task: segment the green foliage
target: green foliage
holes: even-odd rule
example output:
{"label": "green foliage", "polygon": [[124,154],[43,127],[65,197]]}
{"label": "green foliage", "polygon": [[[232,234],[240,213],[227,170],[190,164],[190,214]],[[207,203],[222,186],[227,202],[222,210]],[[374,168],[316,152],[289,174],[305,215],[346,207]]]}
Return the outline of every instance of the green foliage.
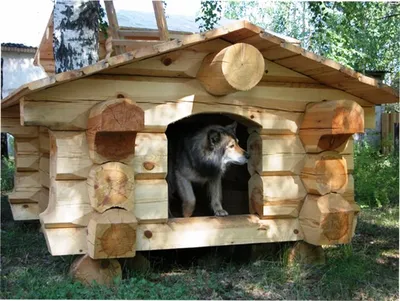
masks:
{"label": "green foliage", "polygon": [[388,71],[386,78],[387,83],[398,87],[399,80],[400,62],[399,58],[400,48],[398,41],[400,34],[400,7],[399,3],[393,2],[309,2],[309,7],[312,13],[311,22],[316,26],[311,38],[313,43],[312,50],[322,55],[340,62],[358,71],[363,72],[370,70]]}
{"label": "green foliage", "polygon": [[364,141],[355,144],[354,153],[354,162],[355,166],[354,170],[355,190],[355,196],[358,203],[364,205],[371,207],[380,207],[390,205],[398,205],[399,197],[399,156],[398,152],[393,152],[387,155],[383,155],[376,149]]}
{"label": "green foliage", "polygon": [[400,59],[399,61],[400,45],[397,40],[400,35],[400,4],[395,2],[343,2],[257,1],[226,1],[224,8],[224,17],[231,19],[240,19],[245,18],[251,22],[263,28],[301,40],[303,48],[339,62],[360,72],[373,71],[387,71],[385,82],[399,89]]}
{"label": "green foliage", "polygon": [[222,5],[220,0],[207,0],[201,2],[200,12],[198,17],[196,17],[195,22],[199,22],[200,20],[199,28],[201,33],[202,32],[207,31],[213,29],[214,27],[221,18]]}
{"label": "green foliage", "polygon": [[1,158],[1,191],[3,192],[7,192],[12,190],[14,186],[14,182],[15,164],[14,160],[5,158]]}

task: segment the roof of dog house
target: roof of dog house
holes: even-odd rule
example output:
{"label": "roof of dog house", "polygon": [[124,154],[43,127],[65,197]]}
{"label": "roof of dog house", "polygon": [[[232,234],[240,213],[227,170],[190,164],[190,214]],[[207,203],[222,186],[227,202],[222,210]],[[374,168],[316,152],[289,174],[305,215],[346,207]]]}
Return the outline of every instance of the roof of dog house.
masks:
{"label": "roof of dog house", "polygon": [[[17,104],[22,97],[34,92],[94,75],[106,75],[110,76],[125,75],[139,75],[196,78],[196,71],[180,71],[174,67],[172,71],[168,71],[168,67],[173,61],[163,62],[163,70],[156,67],[144,68],[129,68],[129,64],[165,54],[177,52],[181,50],[191,50],[197,52],[217,52],[235,43],[245,43],[255,46],[267,61],[267,70],[269,61],[271,68],[262,78],[261,82],[269,82],[282,83],[282,89],[286,83],[296,84],[300,87],[319,85],[323,85],[327,87],[342,90],[364,100],[372,106],[376,104],[393,103],[398,101],[398,92],[389,86],[384,84],[380,81],[357,72],[334,61],[317,55],[291,43],[286,39],[272,34],[246,21],[237,21],[228,26],[221,27],[207,32],[185,36],[181,39],[177,39],[151,46],[141,48],[102,60],[92,65],[76,70],[61,73],[38,80],[21,86],[2,101],[2,109]],[[289,78],[279,74],[279,66],[293,70],[293,76]]]}

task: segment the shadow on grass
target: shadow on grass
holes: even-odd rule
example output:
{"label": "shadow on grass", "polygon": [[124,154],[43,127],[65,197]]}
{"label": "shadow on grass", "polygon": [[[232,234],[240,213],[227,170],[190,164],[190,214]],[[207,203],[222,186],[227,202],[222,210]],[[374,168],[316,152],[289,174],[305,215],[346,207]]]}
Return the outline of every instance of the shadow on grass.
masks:
{"label": "shadow on grass", "polygon": [[[88,288],[78,283],[74,283],[68,276],[68,269],[75,256],[54,257],[49,254],[38,222],[16,222],[12,220],[10,209],[6,199],[2,197],[2,231],[1,257],[2,261],[1,280],[1,298],[6,299],[340,299],[398,300],[398,225],[396,212],[388,216],[381,212],[372,212],[361,215],[354,240],[351,245],[326,247],[327,263],[323,266],[286,266],[281,258],[282,248],[277,248],[277,244],[270,244],[270,251],[260,259],[251,259],[251,246],[220,247],[162,251],[143,252],[142,254],[150,259],[151,267],[147,272],[138,272],[123,268],[123,279],[110,288],[95,285]],[[384,258],[397,258],[396,262]],[[284,249],[288,244],[280,244]],[[391,222],[385,223],[389,218]]]}

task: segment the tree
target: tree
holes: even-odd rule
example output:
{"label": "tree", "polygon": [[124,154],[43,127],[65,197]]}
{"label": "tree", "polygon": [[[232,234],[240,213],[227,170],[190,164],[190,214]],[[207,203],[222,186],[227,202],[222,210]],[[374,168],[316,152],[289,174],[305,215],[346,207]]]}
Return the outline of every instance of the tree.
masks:
{"label": "tree", "polygon": [[201,4],[200,11],[198,17],[196,17],[195,22],[199,22],[200,20],[199,28],[201,32],[202,32],[213,29],[220,19],[221,19],[222,5],[220,0],[213,0],[215,1],[205,0],[207,1],[202,1]]}
{"label": "tree", "polygon": [[100,6],[99,1],[75,0],[56,0],[54,6],[54,22],[53,47],[55,62],[55,69],[56,73],[77,69],[98,62],[98,51],[99,45],[98,41]]}

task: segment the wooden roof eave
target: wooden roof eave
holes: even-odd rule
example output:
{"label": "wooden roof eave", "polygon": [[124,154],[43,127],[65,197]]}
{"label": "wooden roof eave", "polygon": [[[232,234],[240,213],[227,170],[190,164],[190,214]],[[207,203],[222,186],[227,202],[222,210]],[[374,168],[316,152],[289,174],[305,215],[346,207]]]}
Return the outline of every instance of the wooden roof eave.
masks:
{"label": "wooden roof eave", "polygon": [[[265,32],[259,27],[245,21],[237,21],[228,26],[220,27],[210,31],[186,36],[181,39],[176,39],[155,45],[144,47],[102,60],[92,65],[80,69],[65,72],[38,80],[22,86],[5,98],[2,102],[2,109],[9,107],[18,103],[20,98],[33,92],[98,73],[120,66],[153,57],[157,55],[182,49],[214,39],[220,38],[231,43],[252,41],[260,50],[265,58],[285,67],[310,77],[327,86],[344,91],[367,101],[372,105],[376,104],[397,102],[399,97],[397,91],[377,80],[366,76],[331,60],[312,53],[281,38]],[[311,63],[320,68],[325,72],[308,72],[307,67]],[[278,51],[280,58],[269,56],[269,50],[274,49]],[[324,78],[329,72],[338,77],[330,76],[334,80]],[[345,82],[349,82],[353,85],[350,89],[344,87]],[[377,96],[382,100],[376,100]]]}

